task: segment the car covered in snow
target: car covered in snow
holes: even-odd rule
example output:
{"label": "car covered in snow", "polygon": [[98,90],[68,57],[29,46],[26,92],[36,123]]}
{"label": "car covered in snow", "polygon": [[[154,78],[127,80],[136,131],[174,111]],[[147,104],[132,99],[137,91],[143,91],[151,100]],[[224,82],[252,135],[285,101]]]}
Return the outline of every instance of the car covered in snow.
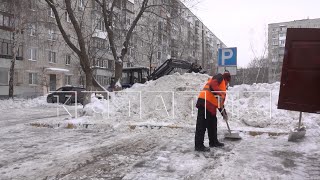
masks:
{"label": "car covered in snow", "polygon": [[[55,91],[52,91],[52,93],[48,94],[47,98],[47,102],[50,103],[57,103],[69,104],[76,103],[76,100],[78,104],[79,103],[83,104],[85,93],[81,91],[85,91],[85,88],[72,86],[63,86],[65,87],[61,87]],[[76,93],[77,95],[77,96],[75,95]]]}

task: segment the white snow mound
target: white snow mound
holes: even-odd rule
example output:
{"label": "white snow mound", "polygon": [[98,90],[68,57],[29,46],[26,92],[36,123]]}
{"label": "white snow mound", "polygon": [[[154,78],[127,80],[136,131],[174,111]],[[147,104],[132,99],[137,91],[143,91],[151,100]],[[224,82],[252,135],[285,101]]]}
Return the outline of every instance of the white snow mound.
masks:
{"label": "white snow mound", "polygon": [[[210,76],[196,73],[187,73],[183,75],[177,73],[165,76],[154,81],[149,81],[144,84],[136,84],[131,88],[118,92],[110,93],[111,100],[95,100],[88,106],[84,109],[88,116],[100,117],[97,119],[106,123],[142,123],[157,124],[161,123],[166,124],[193,125],[196,123],[197,110],[195,106],[198,95]],[[267,84],[239,85],[229,88],[227,93],[226,108],[231,123],[235,126],[243,126],[263,128],[280,128],[287,129],[295,125],[298,121],[299,113],[295,112],[277,109],[278,96],[280,83],[277,82],[272,84]],[[305,125],[316,128],[320,126],[316,123],[316,119],[319,119],[319,115],[303,113],[303,117]],[[97,118],[88,118],[88,121],[94,122]],[[221,120],[219,120],[221,125],[225,123]],[[218,118],[221,119],[221,117],[218,112]]]}

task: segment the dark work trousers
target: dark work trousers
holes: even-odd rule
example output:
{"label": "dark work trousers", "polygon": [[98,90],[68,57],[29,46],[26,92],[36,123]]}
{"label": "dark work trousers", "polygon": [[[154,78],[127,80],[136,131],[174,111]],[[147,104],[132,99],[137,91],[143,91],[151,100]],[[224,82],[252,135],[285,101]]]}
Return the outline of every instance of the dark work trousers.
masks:
{"label": "dark work trousers", "polygon": [[[217,135],[217,119],[216,115],[213,115],[207,110],[203,107],[199,107],[198,109],[198,113],[196,126],[195,141],[195,147],[203,147],[204,145],[204,137],[206,129],[207,129],[208,132],[209,144],[216,144],[214,143],[218,142]],[[206,111],[206,116],[205,117],[205,113]]]}

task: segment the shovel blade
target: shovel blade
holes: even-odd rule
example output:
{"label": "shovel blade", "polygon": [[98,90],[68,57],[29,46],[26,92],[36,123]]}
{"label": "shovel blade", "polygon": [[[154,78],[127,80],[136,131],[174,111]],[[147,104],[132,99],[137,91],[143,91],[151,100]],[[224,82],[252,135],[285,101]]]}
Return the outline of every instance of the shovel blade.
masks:
{"label": "shovel blade", "polygon": [[241,139],[241,135],[240,137],[239,133],[225,133],[225,138],[228,139],[232,139],[237,140]]}

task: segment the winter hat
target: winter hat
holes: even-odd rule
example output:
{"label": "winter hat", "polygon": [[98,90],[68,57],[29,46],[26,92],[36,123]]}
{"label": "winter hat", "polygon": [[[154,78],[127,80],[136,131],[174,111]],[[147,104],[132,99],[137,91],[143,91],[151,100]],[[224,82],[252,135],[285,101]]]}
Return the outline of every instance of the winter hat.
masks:
{"label": "winter hat", "polygon": [[230,82],[231,78],[230,72],[228,70],[224,70],[226,71],[224,72],[223,77],[226,81]]}

